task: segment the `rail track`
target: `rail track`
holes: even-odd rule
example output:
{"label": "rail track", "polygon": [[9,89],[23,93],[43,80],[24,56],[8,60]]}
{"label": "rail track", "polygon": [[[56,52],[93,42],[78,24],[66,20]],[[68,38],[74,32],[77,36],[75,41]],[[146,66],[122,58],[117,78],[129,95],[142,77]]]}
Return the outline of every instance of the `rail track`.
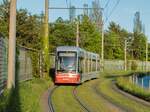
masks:
{"label": "rail track", "polygon": [[120,110],[118,111],[125,112],[132,112],[121,105],[118,104],[111,100],[109,97],[102,93],[97,89],[97,84],[98,86],[99,82],[98,80],[92,87],[94,93],[98,95],[100,97],[102,97],[112,105],[118,108]]}
{"label": "rail track", "polygon": [[97,87],[97,86],[99,83],[99,81],[97,81],[92,87],[94,93],[95,91],[95,95],[96,94],[101,97],[102,97],[111,104],[117,107],[120,111],[125,112],[132,112],[132,111],[121,105],[115,102],[110,98],[104,94],[99,91]]}
{"label": "rail track", "polygon": [[[104,102],[111,106],[115,109],[117,109],[118,112],[133,112],[133,109],[132,108],[128,108],[124,105],[118,103],[114,101],[113,100],[112,98],[106,95],[102,91],[98,89],[97,85],[101,83],[102,81],[103,83],[103,80],[99,81],[101,80],[97,80],[96,82],[92,83],[89,85],[95,94],[101,98],[104,99]],[[85,100],[82,100],[78,94],[78,87],[80,87],[80,85],[76,86],[72,86],[71,89],[72,94],[74,99],[76,100],[79,105],[79,107],[82,111],[83,109],[83,112],[91,112],[95,111],[91,109],[84,101]],[[55,107],[54,109],[54,105],[52,101],[52,96],[55,90],[61,86],[53,86],[53,87],[49,89],[49,94],[48,101],[49,111],[47,112],[56,112]],[[127,95],[121,92],[121,93],[120,92],[120,90],[116,89],[116,87],[113,81],[112,82],[111,89],[112,89],[117,92],[121,94],[123,94],[126,97],[130,99],[131,99],[135,100],[132,98],[131,98]]]}
{"label": "rail track", "polygon": [[[79,98],[77,94],[77,90],[78,86],[75,86],[73,89],[72,93],[74,97],[74,98],[79,104],[84,112],[92,112],[86,104],[84,104],[84,102]],[[54,92],[59,86],[53,86],[53,87],[49,89],[49,93],[47,94],[49,94],[48,101],[49,111],[47,112],[56,112],[52,101],[52,96]]]}
{"label": "rail track", "polygon": [[73,88],[73,92],[72,92],[75,99],[80,105],[84,112],[93,112],[80,98],[77,93],[77,88],[80,86],[76,86]]}
{"label": "rail track", "polygon": [[49,93],[48,102],[49,111],[47,112],[55,112],[55,109],[52,102],[52,96],[53,92],[60,86],[53,86],[53,87],[49,89]]}
{"label": "rail track", "polygon": [[[91,108],[85,104],[83,100],[80,100],[82,99],[78,96],[78,92],[77,89],[80,85],[76,86],[74,86],[72,92],[73,95],[75,100],[77,101],[81,108],[84,112],[93,112]],[[49,89],[48,98],[48,108],[49,108],[48,112],[56,112],[54,106],[54,105],[52,101],[52,96],[55,90],[61,86],[55,86],[57,85],[53,86],[53,87]],[[111,100],[106,96],[100,92],[98,90],[96,86],[99,82],[98,80],[97,83],[94,84],[90,87],[94,90],[92,91],[99,96],[101,96],[106,100],[114,105],[115,105],[121,109],[119,110],[125,110],[126,112],[126,109],[119,105],[115,104],[113,103],[115,102],[111,102]]]}

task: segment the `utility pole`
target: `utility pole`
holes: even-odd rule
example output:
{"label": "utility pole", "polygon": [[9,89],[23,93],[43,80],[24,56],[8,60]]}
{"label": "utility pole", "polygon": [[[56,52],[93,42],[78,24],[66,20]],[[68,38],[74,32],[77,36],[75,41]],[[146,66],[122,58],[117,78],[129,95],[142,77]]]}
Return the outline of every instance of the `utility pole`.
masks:
{"label": "utility pole", "polygon": [[77,20],[76,25],[76,46],[79,47],[79,22]]}
{"label": "utility pole", "polygon": [[10,0],[10,16],[9,31],[9,45],[8,60],[8,78],[7,87],[8,89],[15,88],[15,67],[16,59],[15,61],[16,55],[16,0]]}
{"label": "utility pole", "polygon": [[124,69],[126,72],[127,68],[127,40],[125,39],[124,54]]}
{"label": "utility pole", "polygon": [[146,40],[146,62],[145,69],[147,72],[147,68],[148,56],[148,40]]}
{"label": "utility pole", "polygon": [[50,62],[49,53],[49,23],[48,25],[49,21],[48,23],[49,19],[49,0],[45,0],[45,12],[44,27],[44,43],[43,41],[44,47],[44,61],[46,68],[48,75],[49,73]]}
{"label": "utility pole", "polygon": [[102,70],[104,70],[104,28],[103,19],[102,21],[102,28],[101,26],[102,30],[101,32],[102,34],[101,47],[101,60]]}

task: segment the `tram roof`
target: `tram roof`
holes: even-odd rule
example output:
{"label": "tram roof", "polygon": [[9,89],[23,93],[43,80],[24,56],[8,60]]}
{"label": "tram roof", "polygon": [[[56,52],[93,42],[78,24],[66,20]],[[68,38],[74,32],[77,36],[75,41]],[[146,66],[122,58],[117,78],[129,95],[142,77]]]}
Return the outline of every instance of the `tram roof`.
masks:
{"label": "tram roof", "polygon": [[58,48],[57,46],[57,51],[79,51],[84,49],[79,48],[81,47],[71,46],[59,46]]}
{"label": "tram roof", "polygon": [[79,47],[73,46],[59,46],[59,48],[58,46],[56,50],[59,51],[70,51],[83,52],[90,55],[99,56],[98,54],[87,51]]}

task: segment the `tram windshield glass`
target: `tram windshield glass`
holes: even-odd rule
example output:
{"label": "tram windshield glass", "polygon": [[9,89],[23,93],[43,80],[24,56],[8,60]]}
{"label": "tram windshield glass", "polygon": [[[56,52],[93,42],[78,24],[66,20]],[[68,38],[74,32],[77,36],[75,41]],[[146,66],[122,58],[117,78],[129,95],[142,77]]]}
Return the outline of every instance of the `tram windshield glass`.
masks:
{"label": "tram windshield glass", "polygon": [[77,57],[75,52],[68,52],[70,53],[64,52],[59,52],[58,55],[57,66],[57,70],[60,71],[75,71],[76,69],[76,57]]}

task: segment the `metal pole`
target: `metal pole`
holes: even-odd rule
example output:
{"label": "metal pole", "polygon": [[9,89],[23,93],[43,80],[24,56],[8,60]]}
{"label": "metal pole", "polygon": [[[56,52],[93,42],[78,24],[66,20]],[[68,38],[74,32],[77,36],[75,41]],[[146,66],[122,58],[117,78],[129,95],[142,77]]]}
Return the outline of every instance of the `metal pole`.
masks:
{"label": "metal pole", "polygon": [[[102,66],[102,71],[104,71],[104,27],[103,14],[103,10],[102,12],[103,9],[101,7],[101,12],[100,23],[101,27],[100,25],[101,31],[100,29],[101,33],[101,37],[102,35],[101,40],[101,61],[100,65]],[[99,2],[99,1],[98,0],[98,2]]]}
{"label": "metal pole", "polygon": [[149,81],[149,90],[150,88],[150,79]]}
{"label": "metal pole", "polygon": [[102,23],[102,28],[101,26],[102,30],[102,32],[101,30],[102,34],[101,47],[101,59],[102,71],[104,70],[104,35],[103,22]]}
{"label": "metal pole", "polygon": [[127,68],[127,40],[125,40],[124,55],[124,69],[126,72]]}
{"label": "metal pole", "polygon": [[143,82],[144,79],[142,77],[142,88],[144,88],[144,82],[143,84],[144,80]]}
{"label": "metal pole", "polygon": [[147,68],[148,56],[148,41],[146,39],[146,64],[145,69],[147,72]]}
{"label": "metal pole", "polygon": [[13,87],[15,87],[15,63],[16,59],[15,61],[16,53],[16,0],[11,0],[10,3],[10,16],[9,31],[9,44],[8,59],[8,77],[7,88],[10,89]]}
{"label": "metal pole", "polygon": [[43,41],[44,45],[44,62],[46,66],[47,72],[49,74],[50,61],[49,56],[49,23],[48,25],[49,17],[49,8],[48,10],[49,4],[49,0],[45,0],[45,13],[44,28],[44,43]]}
{"label": "metal pole", "polygon": [[77,20],[76,25],[76,46],[79,47],[79,22]]}

